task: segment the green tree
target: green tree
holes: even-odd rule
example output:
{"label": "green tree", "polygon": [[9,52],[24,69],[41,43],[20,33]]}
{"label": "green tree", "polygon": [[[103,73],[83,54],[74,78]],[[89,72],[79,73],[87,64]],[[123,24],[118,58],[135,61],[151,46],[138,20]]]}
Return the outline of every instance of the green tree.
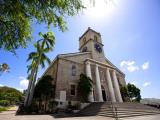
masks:
{"label": "green tree", "polygon": [[128,89],[127,86],[122,86],[121,84],[120,89],[121,95],[124,102],[127,101],[128,101],[129,97]]}
{"label": "green tree", "polygon": [[31,39],[31,31],[32,33],[31,24],[32,22],[43,23],[45,23],[48,27],[48,29],[51,25],[56,28],[58,27],[62,32],[66,30],[66,24],[65,20],[64,20],[66,16],[72,16],[76,14],[82,9],[84,8],[84,7],[81,0],[13,0],[15,1],[9,0],[1,0],[0,3],[0,49],[2,49],[16,53],[15,52],[15,50],[21,47],[25,48],[27,44]]}
{"label": "green tree", "polygon": [[139,102],[141,100],[140,89],[138,88],[133,84],[128,83],[127,85],[128,93],[129,97],[131,101],[135,101]]}
{"label": "green tree", "polygon": [[22,101],[23,97],[22,93],[19,91],[13,88],[7,87],[0,87],[0,99],[1,103],[5,103],[2,101],[7,101],[10,103],[7,105],[12,105],[17,104]]}
{"label": "green tree", "polygon": [[28,74],[29,83],[26,96],[24,105],[26,106],[30,105],[32,100],[35,86],[35,84],[37,77],[37,75],[40,65],[43,69],[45,66],[45,62],[50,63],[50,59],[46,56],[46,53],[51,52],[53,48],[55,43],[55,38],[52,32],[49,32],[45,34],[40,33],[40,37],[41,35],[42,39],[38,40],[35,45],[36,51],[30,53],[28,58],[27,61],[31,61],[31,63],[32,64],[28,65],[28,72],[29,76]]}
{"label": "green tree", "polygon": [[92,80],[84,74],[80,74],[80,80],[78,84],[78,93],[81,98],[80,98],[82,102],[88,102],[88,97],[89,95],[92,90]]}
{"label": "green tree", "polygon": [[2,64],[0,64],[0,75],[5,72],[8,72],[10,68],[9,68],[8,64],[4,63]]}
{"label": "green tree", "polygon": [[39,109],[41,109],[41,107],[40,107],[42,103],[43,100],[45,103],[44,111],[46,111],[47,103],[49,103],[49,99],[50,101],[54,96],[54,90],[55,88],[53,84],[52,83],[53,78],[51,76],[47,75],[47,76],[42,77],[38,82],[36,85],[34,95],[33,99],[34,97],[35,101],[39,103]]}

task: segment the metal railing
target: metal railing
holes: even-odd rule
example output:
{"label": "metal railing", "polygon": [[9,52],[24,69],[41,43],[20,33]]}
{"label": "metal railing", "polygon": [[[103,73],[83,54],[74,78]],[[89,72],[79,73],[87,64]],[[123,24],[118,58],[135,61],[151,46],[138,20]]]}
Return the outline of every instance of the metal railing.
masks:
{"label": "metal railing", "polygon": [[111,103],[111,107],[113,114],[113,118],[114,116],[115,120],[118,120],[117,108],[118,107],[114,106],[113,102],[109,102]]}

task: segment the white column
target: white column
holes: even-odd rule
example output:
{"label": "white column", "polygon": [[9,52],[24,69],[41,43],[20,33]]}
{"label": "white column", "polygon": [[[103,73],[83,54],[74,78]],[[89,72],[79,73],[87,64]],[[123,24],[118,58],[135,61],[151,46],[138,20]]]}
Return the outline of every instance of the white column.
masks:
{"label": "white column", "polygon": [[[86,74],[89,78],[90,77],[91,80],[92,78],[91,71],[90,62],[86,62]],[[93,91],[94,90],[92,90],[88,98],[88,99],[90,102],[94,102]]]}
{"label": "white column", "polygon": [[98,97],[98,101],[101,102],[103,102],[102,93],[101,85],[99,73],[98,67],[97,63],[95,68],[96,78],[96,89]]}
{"label": "white column", "polygon": [[118,102],[123,102],[120,91],[118,81],[117,79],[115,70],[113,70],[112,74],[113,78],[113,82],[115,86],[115,91],[118,98]]}
{"label": "white column", "polygon": [[114,92],[115,94],[113,87],[110,74],[109,69],[108,67],[106,71],[108,85],[111,98],[112,103],[113,102],[116,102],[115,96]]}

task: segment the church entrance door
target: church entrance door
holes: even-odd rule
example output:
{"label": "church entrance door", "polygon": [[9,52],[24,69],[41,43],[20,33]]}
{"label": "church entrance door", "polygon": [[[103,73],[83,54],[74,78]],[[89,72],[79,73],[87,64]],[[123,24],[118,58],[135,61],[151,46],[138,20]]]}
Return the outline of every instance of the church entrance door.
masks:
{"label": "church entrance door", "polygon": [[103,101],[107,101],[106,96],[105,90],[102,90]]}
{"label": "church entrance door", "polygon": [[107,101],[107,98],[105,90],[102,84],[101,89],[102,87],[102,93],[103,101]]}

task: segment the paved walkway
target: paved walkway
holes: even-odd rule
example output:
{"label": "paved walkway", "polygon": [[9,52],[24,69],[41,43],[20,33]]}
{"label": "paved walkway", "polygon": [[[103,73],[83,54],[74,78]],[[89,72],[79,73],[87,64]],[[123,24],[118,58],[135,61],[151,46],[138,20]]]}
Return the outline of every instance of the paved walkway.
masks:
{"label": "paved walkway", "polygon": [[15,115],[15,112],[17,111],[6,111],[1,113],[0,114],[0,120],[56,120],[54,119],[59,120],[114,120],[113,118],[99,117],[101,116],[94,117],[96,116],[90,117],[76,117],[60,118],[54,118],[54,116],[50,115]]}
{"label": "paved walkway", "polygon": [[[0,113],[0,120],[56,120],[54,119],[61,120],[116,120],[112,118],[98,116],[86,117],[76,117],[60,118],[54,118],[54,116],[48,115],[20,115],[16,116],[15,113],[17,111],[7,111]],[[160,115],[152,115],[154,116],[138,117],[128,118],[118,119],[121,120],[160,120]]]}

